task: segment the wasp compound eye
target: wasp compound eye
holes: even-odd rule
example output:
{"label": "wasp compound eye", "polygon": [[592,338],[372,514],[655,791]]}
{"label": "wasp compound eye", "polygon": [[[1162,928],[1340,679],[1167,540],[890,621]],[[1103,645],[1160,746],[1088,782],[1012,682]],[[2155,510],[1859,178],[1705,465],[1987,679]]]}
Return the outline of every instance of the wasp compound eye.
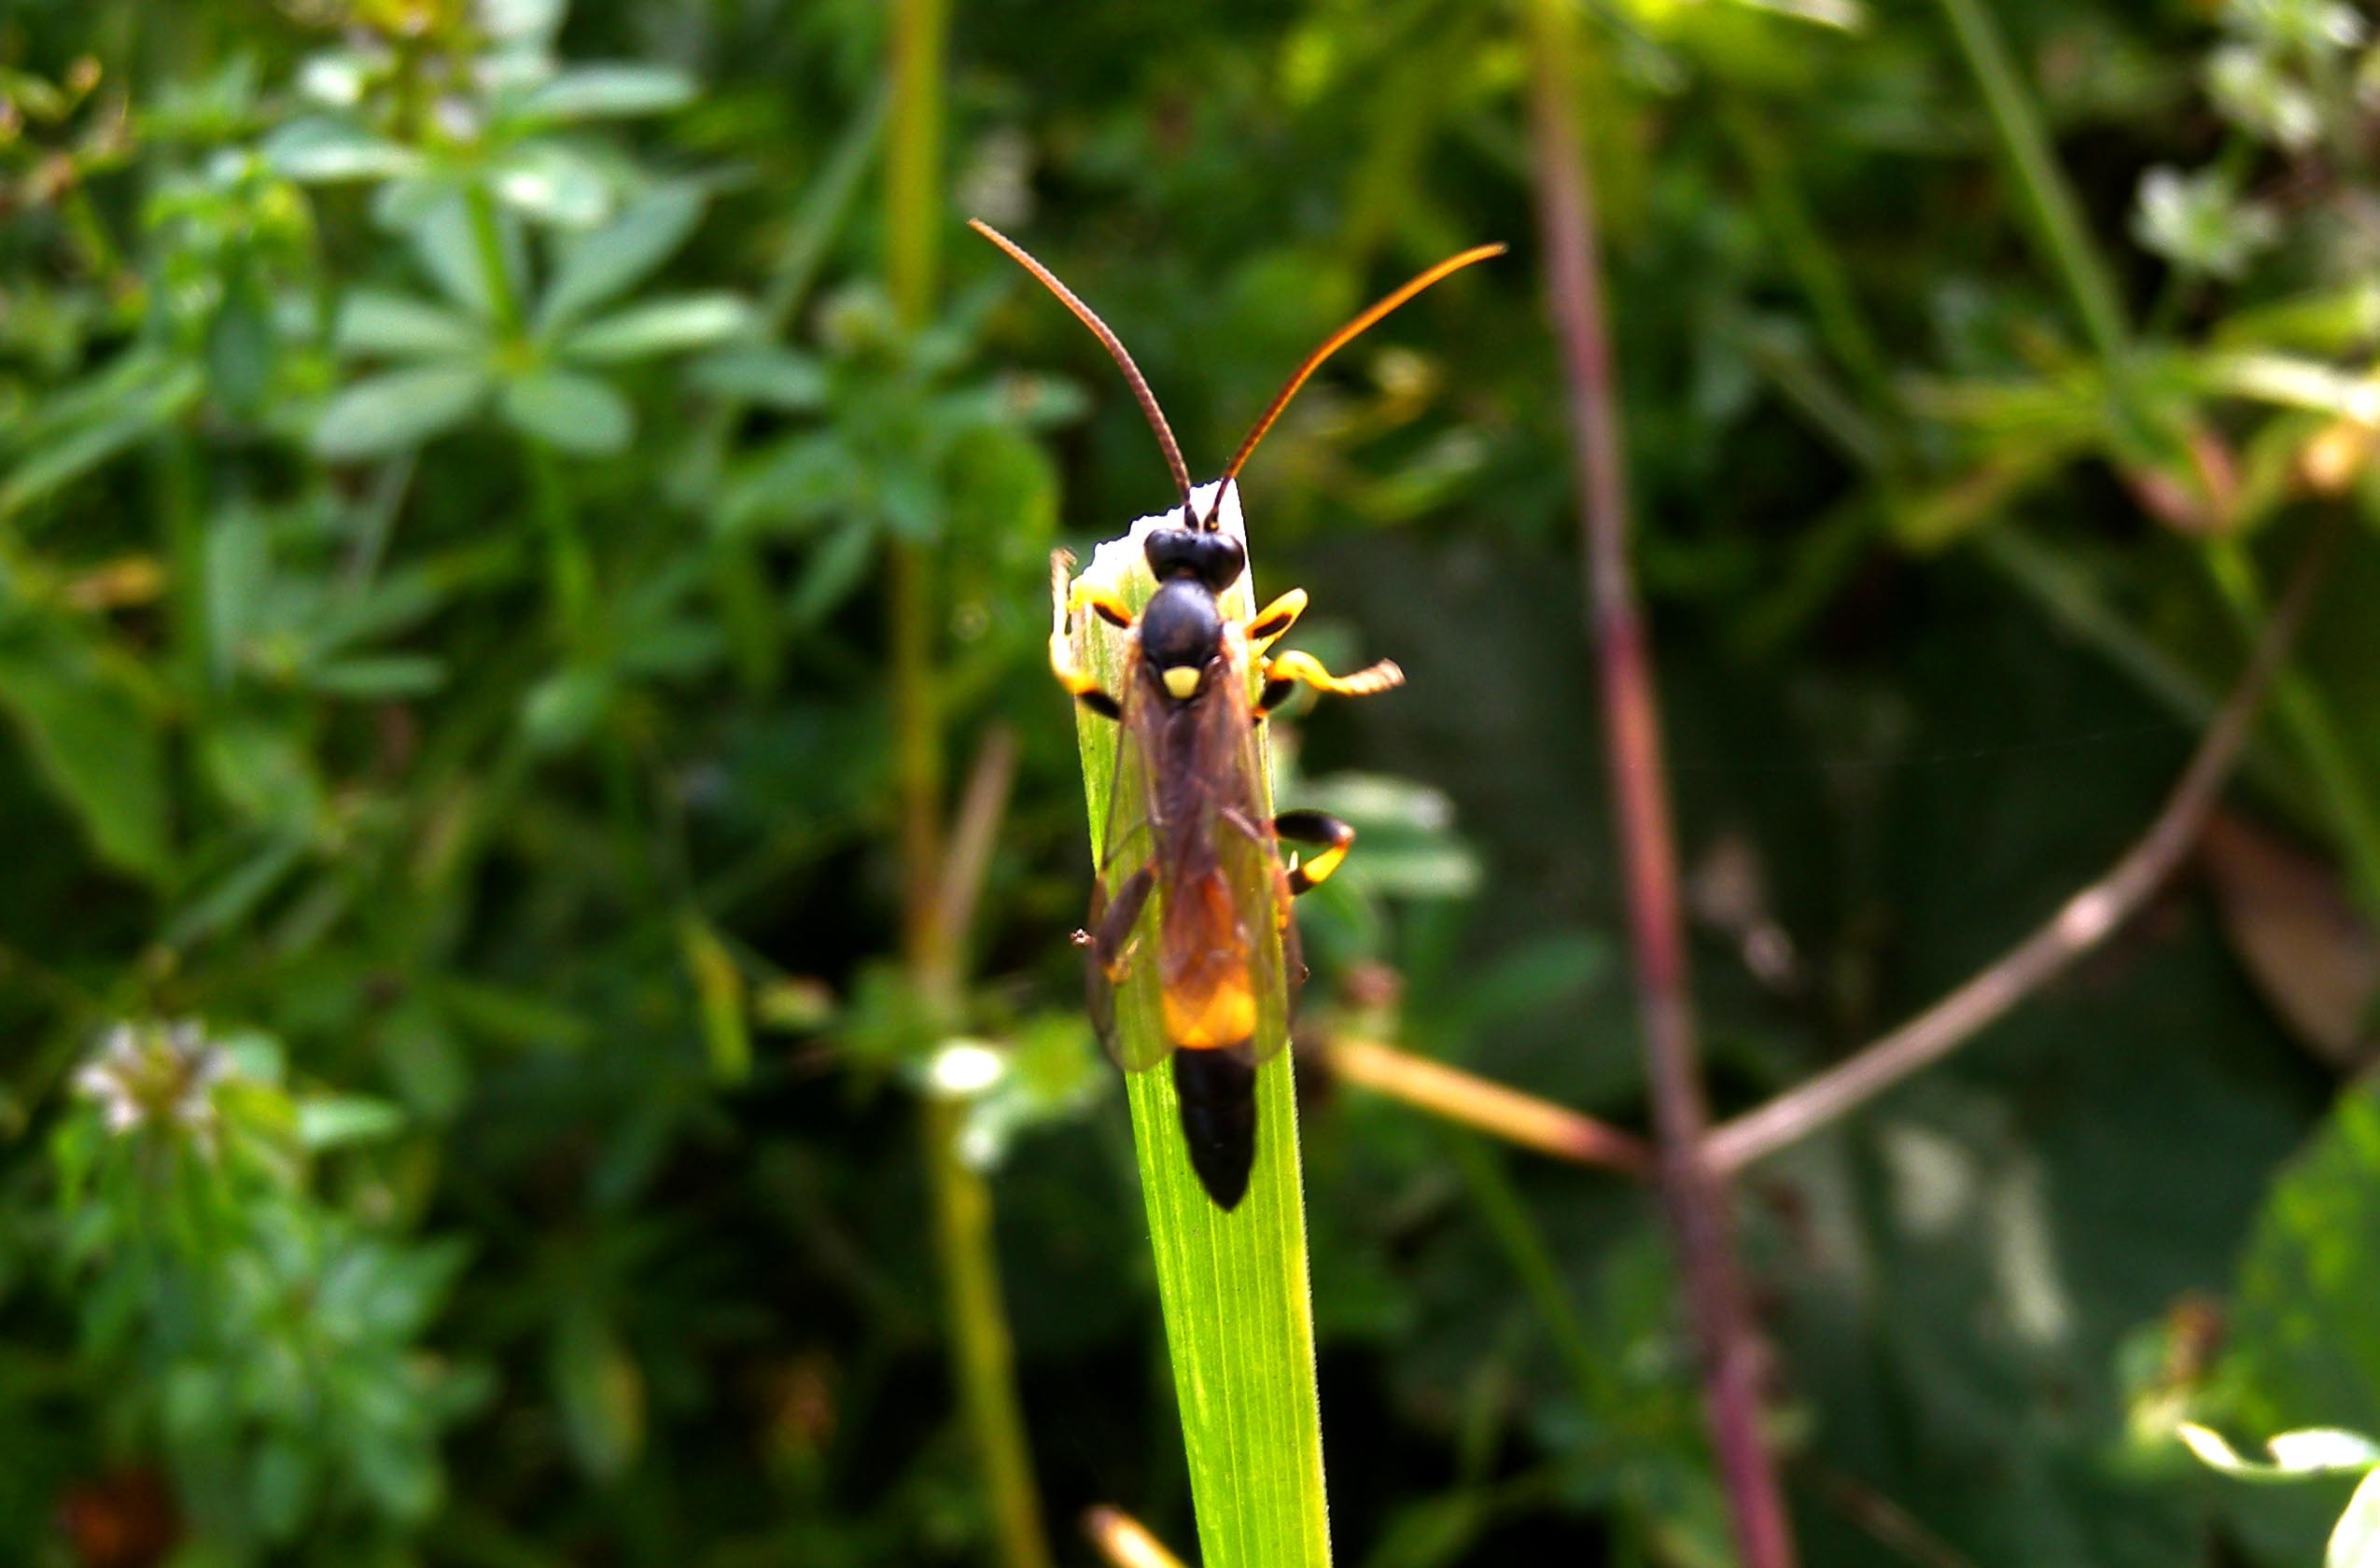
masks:
{"label": "wasp compound eye", "polygon": [[1208,537],[1186,528],[1160,528],[1149,533],[1144,546],[1147,562],[1153,574],[1161,581],[1177,575],[1187,574],[1203,577],[1204,546]]}
{"label": "wasp compound eye", "polygon": [[1244,549],[1236,538],[1219,533],[1204,533],[1198,536],[1194,570],[1203,584],[1218,595],[1227,589],[1240,575],[1245,564]]}

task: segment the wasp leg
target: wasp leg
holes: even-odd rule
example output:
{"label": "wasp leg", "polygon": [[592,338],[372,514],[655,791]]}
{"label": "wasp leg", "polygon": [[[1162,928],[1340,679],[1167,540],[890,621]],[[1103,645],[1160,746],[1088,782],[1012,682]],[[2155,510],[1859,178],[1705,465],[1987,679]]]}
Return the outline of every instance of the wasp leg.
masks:
{"label": "wasp leg", "polygon": [[1137,618],[1110,589],[1085,581],[1074,584],[1068,598],[1069,609],[1090,608],[1115,628],[1129,631],[1137,624]]}
{"label": "wasp leg", "polygon": [[1393,661],[1383,660],[1343,677],[1334,676],[1312,655],[1296,650],[1266,659],[1263,665],[1264,684],[1253,714],[1259,720],[1285,701],[1299,682],[1322,692],[1344,695],[1371,695],[1403,685],[1404,674]]}
{"label": "wasp leg", "polygon": [[1144,863],[1110,896],[1104,877],[1095,880],[1088,929],[1075,932],[1074,943],[1085,949],[1088,1009],[1099,1038],[1113,1056],[1115,1050],[1115,1015],[1114,990],[1128,972],[1132,954],[1131,934],[1154,885],[1154,861]]}
{"label": "wasp leg", "polygon": [[1344,822],[1318,810],[1296,810],[1277,815],[1273,823],[1276,836],[1294,843],[1317,847],[1310,856],[1302,858],[1287,869],[1287,881],[1292,895],[1300,895],[1329,878],[1344,860],[1355,838],[1354,830]]}
{"label": "wasp leg", "polygon": [[[1068,587],[1068,574],[1074,559],[1063,550],[1053,553],[1051,585],[1054,626],[1048,643],[1048,656],[1054,677],[1084,707],[1111,721],[1120,718],[1121,705],[1099,685],[1098,680],[1075,662],[1070,614],[1075,601]],[[1109,614],[1113,601],[1100,595],[1105,603],[1094,603],[1103,615]]]}
{"label": "wasp leg", "polygon": [[1075,933],[1074,942],[1086,949],[1087,957],[1109,985],[1121,983],[1129,968],[1128,940],[1154,884],[1154,863],[1144,863],[1109,897],[1103,881],[1095,885],[1090,929]]}
{"label": "wasp leg", "polygon": [[1283,636],[1291,629],[1307,607],[1308,596],[1304,589],[1293,588],[1274,600],[1247,623],[1244,633],[1250,644],[1258,650]]}

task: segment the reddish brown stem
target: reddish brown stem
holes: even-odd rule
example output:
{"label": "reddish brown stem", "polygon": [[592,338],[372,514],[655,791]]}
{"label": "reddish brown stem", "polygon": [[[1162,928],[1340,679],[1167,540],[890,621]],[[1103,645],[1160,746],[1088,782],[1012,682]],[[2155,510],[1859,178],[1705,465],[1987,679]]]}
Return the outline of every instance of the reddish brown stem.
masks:
{"label": "reddish brown stem", "polygon": [[1743,1568],[1792,1568],[1796,1555],[1778,1478],[1760,1432],[1759,1353],[1740,1279],[1723,1181],[1700,1151],[1708,1118],[1697,1061],[1675,851],[1669,814],[1648,640],[1635,597],[1627,551],[1628,526],[1614,364],[1603,304],[1588,160],[1573,107],[1570,14],[1563,0],[1534,0],[1530,8],[1536,64],[1532,117],[1536,200],[1548,269],[1549,305],[1561,347],[1582,514],[1591,625],[1598,650],[1609,769],[1626,889],[1664,1205],[1677,1250],[1701,1368],[1705,1412]]}

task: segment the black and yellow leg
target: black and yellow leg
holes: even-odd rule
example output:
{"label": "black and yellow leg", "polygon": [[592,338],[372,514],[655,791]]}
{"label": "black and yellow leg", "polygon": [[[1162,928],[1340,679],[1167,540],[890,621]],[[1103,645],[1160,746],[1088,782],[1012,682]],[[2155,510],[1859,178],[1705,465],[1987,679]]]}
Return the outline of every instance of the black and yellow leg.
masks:
{"label": "black and yellow leg", "polygon": [[1324,881],[1341,865],[1356,836],[1350,825],[1321,811],[1297,810],[1281,814],[1274,819],[1274,832],[1279,838],[1314,848],[1310,856],[1303,857],[1287,869],[1287,884],[1293,896],[1302,894]]}
{"label": "black and yellow leg", "polygon": [[1335,676],[1310,654],[1295,651],[1266,659],[1263,667],[1265,681],[1253,713],[1259,720],[1288,698],[1296,684],[1307,684],[1321,692],[1343,695],[1373,695],[1403,685],[1403,671],[1392,661],[1384,660],[1343,677]]}
{"label": "black and yellow leg", "polygon": [[1048,656],[1054,677],[1085,708],[1111,720],[1120,718],[1120,703],[1099,686],[1097,679],[1079,665],[1074,657],[1071,612],[1078,594],[1106,616],[1113,602],[1101,595],[1097,601],[1082,590],[1070,594],[1067,579],[1074,559],[1063,550],[1053,553],[1051,590],[1053,608],[1053,627],[1048,645]]}
{"label": "black and yellow leg", "polygon": [[1308,596],[1304,589],[1293,588],[1276,598],[1247,623],[1244,633],[1253,650],[1258,651],[1290,631],[1307,606]]}
{"label": "black and yellow leg", "polygon": [[1069,597],[1069,609],[1090,608],[1115,628],[1129,631],[1137,624],[1137,618],[1110,589],[1086,581],[1075,583]]}

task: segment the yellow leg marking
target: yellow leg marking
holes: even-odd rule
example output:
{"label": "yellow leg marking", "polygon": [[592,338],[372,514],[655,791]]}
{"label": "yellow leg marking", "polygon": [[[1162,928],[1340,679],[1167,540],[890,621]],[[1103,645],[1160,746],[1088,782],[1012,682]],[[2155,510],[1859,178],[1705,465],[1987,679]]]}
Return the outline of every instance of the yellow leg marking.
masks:
{"label": "yellow leg marking", "polygon": [[1088,608],[1094,610],[1113,626],[1129,631],[1136,623],[1136,617],[1111,590],[1086,581],[1075,583],[1068,599],[1069,611]]}
{"label": "yellow leg marking", "polygon": [[1249,643],[1259,651],[1287,633],[1302,614],[1308,604],[1308,595],[1302,588],[1293,588],[1279,596],[1247,623],[1246,633]]}
{"label": "yellow leg marking", "polygon": [[1320,849],[1309,857],[1301,857],[1290,873],[1293,888],[1301,878],[1306,889],[1320,885],[1336,871],[1348,853],[1348,845],[1336,845]]}
{"label": "yellow leg marking", "polygon": [[1069,576],[1075,560],[1067,551],[1053,552],[1051,569],[1051,591],[1053,609],[1053,627],[1048,645],[1049,661],[1054,678],[1068,692],[1088,707],[1112,718],[1115,716],[1118,705],[1100,689],[1096,677],[1082,668],[1075,661],[1071,627],[1072,596],[1069,593]]}
{"label": "yellow leg marking", "polygon": [[1308,847],[1307,851],[1286,868],[1286,885],[1292,895],[1300,895],[1327,879],[1337,869],[1348,854],[1357,835],[1348,824],[1319,811],[1298,810],[1281,814],[1275,819],[1275,833],[1283,840]]}
{"label": "yellow leg marking", "polygon": [[1302,651],[1294,651],[1268,658],[1264,665],[1266,681],[1301,681],[1322,692],[1343,695],[1369,695],[1386,692],[1404,684],[1402,670],[1392,661],[1384,660],[1343,677],[1332,675],[1317,659]]}

